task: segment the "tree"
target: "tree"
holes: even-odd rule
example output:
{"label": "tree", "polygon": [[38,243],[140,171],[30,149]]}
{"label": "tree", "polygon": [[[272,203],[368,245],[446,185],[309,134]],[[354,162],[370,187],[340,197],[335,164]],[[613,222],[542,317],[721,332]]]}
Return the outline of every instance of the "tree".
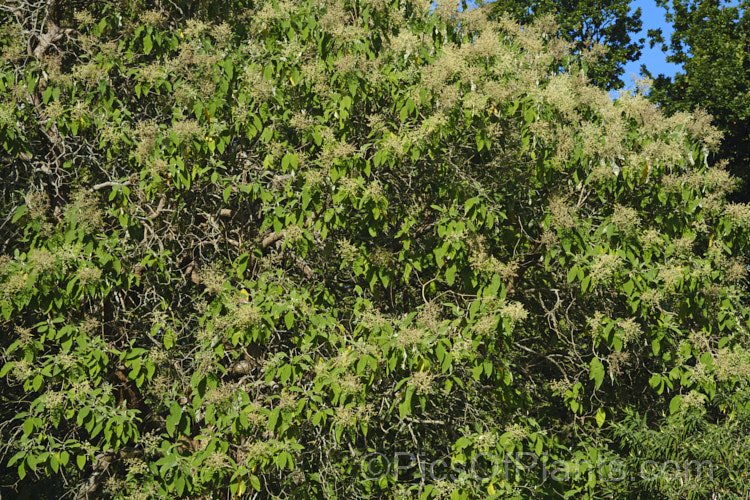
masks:
{"label": "tree", "polygon": [[[746,496],[747,455],[735,451],[748,437],[748,302],[742,291],[748,251],[750,208],[724,199],[735,181],[706,161],[718,135],[702,116],[679,113],[668,118],[635,92],[613,103],[605,90],[588,85],[582,64],[596,54],[574,56],[548,20],[522,27],[506,18],[488,23],[486,8],[461,12],[410,2],[287,2],[174,4],[51,2],[3,6],[0,112],[3,188],[0,204],[1,450],[3,497],[73,498],[280,497],[307,498],[567,496]],[[636,473],[651,461],[711,460],[712,474],[689,478]],[[633,479],[617,480],[618,467],[626,467]]]}
{"label": "tree", "polygon": [[[744,181],[743,187],[734,197],[739,200],[750,201],[750,93],[750,62],[748,55],[750,48],[750,22],[747,16],[749,2],[725,2],[717,0],[696,2],[685,0],[674,1],[670,4],[665,0],[658,3],[667,9],[667,20],[672,22],[674,30],[669,44],[662,45],[664,51],[669,51],[668,61],[682,65],[682,71],[672,78],[661,75],[655,78],[651,98],[668,113],[702,108],[713,116],[717,127],[724,133],[724,139],[714,161],[728,161],[728,170]],[[654,32],[652,45],[664,41],[660,32]]]}
{"label": "tree", "polygon": [[588,69],[589,76],[594,83],[608,90],[620,89],[624,84],[621,77],[624,72],[624,65],[629,61],[637,61],[640,57],[644,39],[632,41],[631,34],[640,32],[642,25],[640,7],[631,13],[629,0],[589,0],[585,1],[553,0],[529,1],[495,0],[492,4],[493,16],[497,17],[506,12],[523,24],[527,24],[544,15],[552,15],[559,26],[562,37],[573,44],[572,48],[574,52],[580,52],[594,44],[607,51],[604,57]]}

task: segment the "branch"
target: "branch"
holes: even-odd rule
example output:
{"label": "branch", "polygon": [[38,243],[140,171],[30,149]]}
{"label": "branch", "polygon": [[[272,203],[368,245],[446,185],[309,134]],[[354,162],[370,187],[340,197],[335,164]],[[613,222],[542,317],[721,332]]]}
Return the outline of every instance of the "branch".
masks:
{"label": "branch", "polygon": [[448,424],[444,420],[422,419],[415,419],[405,415],[404,420],[410,423],[422,424],[431,425],[440,425],[444,426]]}
{"label": "branch", "polygon": [[98,191],[105,188],[110,187],[120,187],[129,186],[132,182],[129,180],[124,182],[114,181],[109,181],[94,185],[92,188],[93,191]]}

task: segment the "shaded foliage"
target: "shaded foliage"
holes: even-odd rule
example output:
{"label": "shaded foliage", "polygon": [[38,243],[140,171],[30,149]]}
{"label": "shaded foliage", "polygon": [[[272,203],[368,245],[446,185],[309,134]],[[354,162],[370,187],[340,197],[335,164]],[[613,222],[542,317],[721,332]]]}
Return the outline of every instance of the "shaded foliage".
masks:
{"label": "shaded foliage", "polygon": [[569,1],[554,0],[526,1],[496,0],[491,3],[493,16],[497,17],[506,12],[522,24],[528,24],[545,15],[552,15],[559,27],[561,36],[570,42],[574,52],[579,52],[596,44],[607,53],[598,62],[589,69],[588,74],[593,83],[608,90],[620,89],[625,84],[621,78],[624,72],[624,65],[629,61],[637,61],[640,57],[644,39],[633,40],[631,35],[640,31],[642,24],[640,7],[631,12],[629,0],[603,0]]}
{"label": "shaded foliage", "polygon": [[[748,306],[744,295],[750,207],[725,200],[736,181],[706,160],[719,138],[704,116],[677,113],[667,118],[638,93],[627,93],[613,104],[605,90],[589,85],[585,67],[597,67],[597,52],[571,48],[547,19],[522,27],[506,18],[494,22],[487,7],[464,12],[412,2],[102,3],[52,1],[2,6],[1,126],[3,191],[0,202],[1,444],[3,496],[42,490],[47,497],[99,498],[254,497],[332,498],[415,497],[427,498],[661,496],[746,496],[745,457],[732,452],[747,436]],[[646,460],[699,460],[714,459],[715,477],[614,481],[600,475],[619,464],[636,469]],[[551,479],[541,459],[569,472]]]}
{"label": "shaded foliage", "polygon": [[717,0],[696,2],[679,0],[671,2],[664,1],[658,2],[667,9],[667,21],[672,23],[674,31],[668,44],[664,42],[661,32],[652,32],[653,44],[660,43],[668,54],[667,61],[683,65],[681,70],[673,78],[656,75],[650,97],[668,113],[703,109],[713,116],[715,124],[724,134],[721,148],[713,158],[716,162],[727,161],[728,170],[744,181],[741,188],[732,198],[746,202],[750,200],[750,55],[750,21],[747,16],[749,2],[726,2]]}

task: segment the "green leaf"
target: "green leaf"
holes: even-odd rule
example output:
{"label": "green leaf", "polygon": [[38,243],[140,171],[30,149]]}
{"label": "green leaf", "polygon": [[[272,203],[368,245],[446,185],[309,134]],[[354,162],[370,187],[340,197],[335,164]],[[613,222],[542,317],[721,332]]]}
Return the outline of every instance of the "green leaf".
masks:
{"label": "green leaf", "polygon": [[144,35],[143,44],[144,53],[147,55],[152,51],[153,47],[153,42],[151,36],[148,34]]}
{"label": "green leaf", "polygon": [[529,107],[525,109],[524,114],[524,119],[527,123],[531,123],[535,120],[536,116],[536,111],[531,107]]}
{"label": "green leaf", "polygon": [[284,321],[287,329],[291,329],[294,325],[294,313],[293,311],[289,311],[285,314],[284,319]]}
{"label": "green leaf", "polygon": [[7,463],[6,466],[9,467],[13,466],[20,459],[26,456],[26,451],[21,450],[14,454]]}
{"label": "green leaf", "polygon": [[573,265],[575,266],[572,266],[568,273],[567,278],[568,283],[572,283],[576,278],[578,274],[579,270],[578,265]]}
{"label": "green leaf", "polygon": [[403,419],[411,414],[411,395],[407,389],[406,398],[398,405],[400,419]]}
{"label": "green leaf", "polygon": [[256,476],[251,474],[250,477],[250,481],[251,485],[255,490],[259,492],[261,491],[261,487],[259,478]]}
{"label": "green leaf", "polygon": [[457,271],[457,267],[454,263],[446,268],[446,281],[449,286],[453,285],[455,281]]}
{"label": "green leaf", "polygon": [[595,389],[598,389],[601,385],[603,381],[605,372],[604,366],[598,358],[593,358],[590,363],[590,374],[589,378],[595,381]]}
{"label": "green leaf", "polygon": [[408,110],[406,106],[403,106],[400,110],[399,115],[401,122],[405,122],[407,120],[408,116]]}
{"label": "green leaf", "polygon": [[186,481],[184,476],[182,474],[178,474],[175,479],[174,482],[175,492],[176,490],[177,494],[181,496],[183,493],[186,485]]}
{"label": "green leaf", "polygon": [[601,408],[600,407],[597,411],[595,419],[598,427],[601,428],[605,421],[606,417],[606,412]]}
{"label": "green leaf", "polygon": [[658,388],[662,386],[663,384],[662,378],[660,374],[655,373],[651,376],[649,380],[649,384],[653,389],[658,390]]}
{"label": "green leaf", "polygon": [[0,370],[0,378],[5,377],[11,369],[15,366],[16,362],[14,361],[8,361],[8,362],[4,364]]}
{"label": "green leaf", "polygon": [[26,206],[27,205],[20,205],[16,210],[12,219],[12,223],[16,223],[18,220],[26,214],[28,210]]}
{"label": "green leaf", "polygon": [[582,293],[586,293],[589,289],[589,285],[591,284],[591,275],[587,275],[582,279],[581,284],[581,291]]}
{"label": "green leaf", "polygon": [[669,406],[670,412],[670,414],[674,414],[678,412],[680,409],[681,403],[683,396],[679,395],[675,395],[672,399]]}
{"label": "green leaf", "polygon": [[280,412],[279,408],[274,408],[269,415],[268,428],[270,431],[274,431],[276,428],[279,420],[280,414]]}
{"label": "green leaf", "polygon": [[384,288],[388,288],[388,286],[390,282],[390,277],[387,272],[379,272],[379,275]]}
{"label": "green leaf", "polygon": [[658,356],[661,349],[661,344],[660,339],[656,338],[654,339],[653,339],[651,344],[652,346],[652,351],[654,355],[654,356]]}

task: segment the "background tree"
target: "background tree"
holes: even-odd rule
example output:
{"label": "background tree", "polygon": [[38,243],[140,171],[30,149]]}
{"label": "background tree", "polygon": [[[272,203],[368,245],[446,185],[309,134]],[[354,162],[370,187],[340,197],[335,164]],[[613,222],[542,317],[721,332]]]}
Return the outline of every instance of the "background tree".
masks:
{"label": "background tree", "polygon": [[587,0],[583,1],[557,0],[520,1],[504,0],[496,0],[491,3],[493,17],[497,17],[506,12],[522,24],[529,24],[541,16],[552,14],[559,27],[561,36],[571,43],[574,52],[579,52],[595,43],[606,49],[604,57],[588,69],[588,75],[594,83],[608,90],[619,89],[624,83],[621,78],[624,71],[624,65],[629,61],[638,61],[645,39],[633,40],[631,35],[640,31],[642,24],[640,7],[631,12],[629,0]]}
{"label": "background tree", "polygon": [[[655,78],[650,97],[668,113],[687,110],[704,109],[713,116],[717,127],[724,133],[722,146],[715,156],[716,161],[726,161],[731,172],[745,182],[735,196],[735,200],[750,201],[750,83],[750,21],[748,17],[749,2],[703,1],[676,0],[672,2],[663,0],[658,3],[667,10],[667,21],[672,22],[674,31],[668,44],[661,45],[669,54],[667,61],[682,65],[682,70],[672,78],[659,75]],[[653,38],[652,45],[664,41],[659,31],[650,33]]]}
{"label": "background tree", "polygon": [[[679,112],[667,118],[642,95],[630,92],[614,103],[604,89],[589,85],[580,65],[597,57],[586,50],[574,57],[548,16],[522,27],[506,18],[488,23],[487,8],[459,12],[425,2],[326,1],[235,3],[86,3],[54,1],[3,5],[0,80],[1,189],[0,208],[0,434],[3,497],[73,498],[284,497],[295,498],[680,497],[747,496],[750,359],[747,299],[743,292],[750,237],[750,207],[725,201],[735,181],[706,160],[719,137],[703,116]],[[649,460],[691,461],[711,459],[712,475],[675,476],[672,469],[637,475]],[[619,480],[617,465],[626,468],[631,480]]]}

